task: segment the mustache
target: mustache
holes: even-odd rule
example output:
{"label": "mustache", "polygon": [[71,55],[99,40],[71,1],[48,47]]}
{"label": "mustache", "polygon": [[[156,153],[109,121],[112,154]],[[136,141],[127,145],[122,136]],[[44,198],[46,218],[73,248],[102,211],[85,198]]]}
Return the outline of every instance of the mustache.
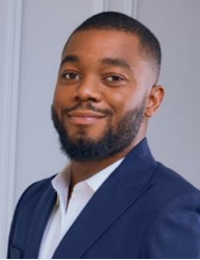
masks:
{"label": "mustache", "polygon": [[91,103],[87,103],[85,106],[83,103],[82,103],[75,105],[76,106],[66,108],[62,110],[62,118],[65,114],[66,115],[70,112],[83,109],[87,109],[89,111],[96,112],[102,114],[104,116],[111,116],[113,115],[112,111],[111,111],[107,109],[103,109],[95,108]]}

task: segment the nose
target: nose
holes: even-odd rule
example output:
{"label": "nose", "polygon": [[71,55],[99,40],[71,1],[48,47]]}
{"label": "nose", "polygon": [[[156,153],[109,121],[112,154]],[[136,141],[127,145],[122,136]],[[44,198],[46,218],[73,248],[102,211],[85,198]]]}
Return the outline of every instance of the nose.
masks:
{"label": "nose", "polygon": [[77,85],[73,96],[73,100],[78,101],[86,102],[87,101],[100,102],[102,97],[100,89],[98,82],[98,80],[93,77],[88,77],[86,78],[81,80],[78,85]]}

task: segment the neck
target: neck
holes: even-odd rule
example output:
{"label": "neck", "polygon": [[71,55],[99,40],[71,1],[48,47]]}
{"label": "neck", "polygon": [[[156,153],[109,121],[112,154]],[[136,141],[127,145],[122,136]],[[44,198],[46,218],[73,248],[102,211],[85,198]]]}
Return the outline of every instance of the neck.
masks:
{"label": "neck", "polygon": [[144,138],[143,134],[140,138],[136,138],[127,148],[120,152],[116,154],[111,157],[104,159],[100,161],[91,161],[83,162],[71,161],[71,184],[72,188],[79,182],[84,180],[92,176],[98,172],[102,170],[108,166],[119,160],[123,158]]}

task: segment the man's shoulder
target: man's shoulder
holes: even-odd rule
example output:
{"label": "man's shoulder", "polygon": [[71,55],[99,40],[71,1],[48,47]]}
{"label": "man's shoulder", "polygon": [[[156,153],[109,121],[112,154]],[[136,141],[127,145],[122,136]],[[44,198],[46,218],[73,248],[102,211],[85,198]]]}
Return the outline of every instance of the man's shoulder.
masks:
{"label": "man's shoulder", "polygon": [[[180,187],[182,189],[186,189],[189,191],[194,191],[194,190],[198,191],[198,189],[196,188],[187,180],[179,173],[172,169],[166,166],[159,162],[157,162],[157,166],[155,170],[155,181],[156,179],[161,186],[161,182],[162,183],[166,185],[172,183],[175,185],[175,189],[176,188]],[[170,188],[169,186],[168,188]]]}
{"label": "man's shoulder", "polygon": [[182,176],[182,175],[171,169],[159,162],[157,162],[157,165],[155,169],[154,173],[152,177],[152,192],[158,201],[163,201],[167,202],[172,201],[175,199],[187,196],[187,195],[191,195],[200,199],[200,191]]}
{"label": "man's shoulder", "polygon": [[140,252],[141,253],[140,258],[196,258],[199,256],[200,226],[199,220],[200,204],[200,191],[176,172],[160,163],[158,163],[152,177],[151,183],[151,187],[144,197],[144,219],[147,224],[144,235]]}
{"label": "man's shoulder", "polygon": [[51,184],[52,179],[56,176],[54,175],[48,178],[44,179],[43,179],[39,181],[35,182],[26,188],[26,189],[21,196],[20,200],[18,202],[18,206],[21,205],[33,205],[35,201],[36,204],[37,202],[45,192],[47,190],[53,188]]}

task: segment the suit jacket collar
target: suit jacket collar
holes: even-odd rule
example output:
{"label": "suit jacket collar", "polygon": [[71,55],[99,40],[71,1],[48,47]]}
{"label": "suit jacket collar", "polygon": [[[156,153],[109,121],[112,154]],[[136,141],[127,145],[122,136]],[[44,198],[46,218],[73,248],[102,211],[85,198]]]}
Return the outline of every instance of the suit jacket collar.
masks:
{"label": "suit jacket collar", "polygon": [[[146,138],[145,138],[130,152],[121,164],[102,185],[94,195],[64,237],[55,252],[53,258],[63,258],[63,253],[66,258],[80,258],[111,225],[132,205],[136,202],[137,199],[143,195],[146,190],[150,188],[151,184],[151,176],[156,166],[156,163],[149,150]],[[31,258],[37,258],[42,235],[47,221],[55,202],[55,194],[51,187],[43,196],[35,211],[35,215],[30,233],[29,240],[25,256],[31,256]]]}

